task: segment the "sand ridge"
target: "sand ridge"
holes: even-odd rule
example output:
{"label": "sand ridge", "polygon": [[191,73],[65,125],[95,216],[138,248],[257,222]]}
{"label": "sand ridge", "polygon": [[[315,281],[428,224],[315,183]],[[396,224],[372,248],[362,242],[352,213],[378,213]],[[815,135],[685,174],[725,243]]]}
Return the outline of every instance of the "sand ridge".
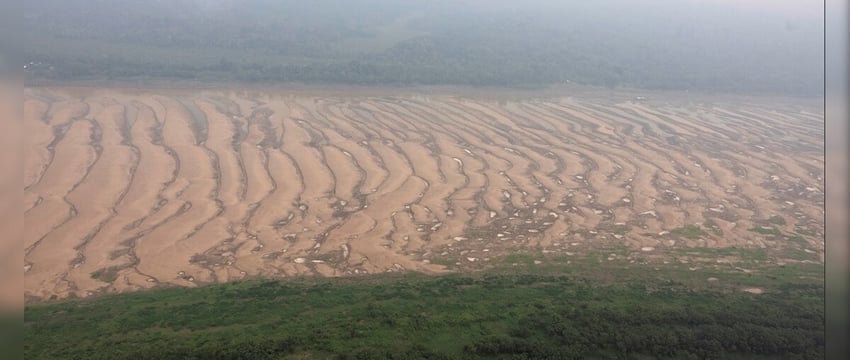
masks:
{"label": "sand ridge", "polygon": [[[772,249],[771,261],[799,261],[779,250],[789,248],[801,253],[823,254],[823,111],[803,102],[736,101],[722,98],[666,103],[594,96],[499,99],[442,95],[306,94],[202,90],[178,92],[100,90],[81,93],[58,88],[35,88],[25,91],[24,125],[28,132],[25,163],[25,293],[31,300],[137,290],[164,284],[191,286],[259,276],[280,277],[312,274],[334,276],[413,270],[431,273],[479,267],[518,248],[572,256],[617,244],[645,257],[662,259],[670,249],[729,247]],[[684,236],[681,227],[699,223],[699,236]]]}

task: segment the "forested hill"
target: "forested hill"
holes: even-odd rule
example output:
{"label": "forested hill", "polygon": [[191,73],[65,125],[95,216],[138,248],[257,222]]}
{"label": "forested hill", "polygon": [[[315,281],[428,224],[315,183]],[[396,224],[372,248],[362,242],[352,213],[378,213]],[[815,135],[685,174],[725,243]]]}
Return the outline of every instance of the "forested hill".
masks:
{"label": "forested hill", "polygon": [[23,5],[24,28],[21,32],[28,81],[119,80],[123,81],[180,80],[220,82],[392,84],[419,84],[533,86],[569,83],[646,88],[741,93],[771,93],[821,96],[823,88],[823,19],[737,9],[720,2],[688,0],[512,1],[467,0],[463,1],[327,0],[300,1],[290,0],[32,0]]}

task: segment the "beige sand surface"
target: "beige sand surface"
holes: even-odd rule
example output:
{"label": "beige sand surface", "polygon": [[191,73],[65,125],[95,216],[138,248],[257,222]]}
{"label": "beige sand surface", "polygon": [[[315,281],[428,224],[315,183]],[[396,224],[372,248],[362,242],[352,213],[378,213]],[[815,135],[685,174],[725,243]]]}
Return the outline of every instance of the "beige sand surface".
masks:
{"label": "beige sand surface", "polygon": [[[478,93],[469,96],[340,92],[331,94],[263,91],[185,91],[49,88],[26,89],[23,126],[28,134],[24,154],[25,294],[31,300],[145,289],[161,284],[192,286],[258,276],[279,277],[302,275],[338,276],[414,270],[433,274],[453,269],[476,269],[519,248],[572,257],[611,246],[629,249],[628,259],[665,260],[673,247],[761,247],[769,250],[769,261],[791,263],[801,254],[823,259],[823,111],[806,100],[758,98],[669,98],[667,102],[634,101],[628,96],[587,95],[490,97]],[[694,239],[683,236],[674,230],[697,223],[705,232]]]}

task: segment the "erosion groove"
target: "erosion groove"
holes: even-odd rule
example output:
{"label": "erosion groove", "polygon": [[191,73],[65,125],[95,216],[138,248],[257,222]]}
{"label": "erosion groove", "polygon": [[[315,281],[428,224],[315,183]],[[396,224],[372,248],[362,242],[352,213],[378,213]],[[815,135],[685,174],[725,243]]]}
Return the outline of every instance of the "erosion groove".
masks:
{"label": "erosion groove", "polygon": [[[630,97],[571,96],[542,98],[429,95],[329,95],[276,92],[115,90],[81,91],[65,88],[27,88],[24,110],[28,139],[25,179],[27,237],[25,263],[26,295],[30,301],[145,289],[161,284],[192,286],[247,278],[310,275],[338,276],[414,270],[427,273],[488,268],[491,261],[523,250],[544,256],[586,257],[604,250],[607,261],[695,263],[695,267],[728,267],[750,255],[766,265],[823,262],[823,111],[805,100],[739,99],[709,98],[656,102]],[[725,250],[716,257],[698,256],[707,249]]]}

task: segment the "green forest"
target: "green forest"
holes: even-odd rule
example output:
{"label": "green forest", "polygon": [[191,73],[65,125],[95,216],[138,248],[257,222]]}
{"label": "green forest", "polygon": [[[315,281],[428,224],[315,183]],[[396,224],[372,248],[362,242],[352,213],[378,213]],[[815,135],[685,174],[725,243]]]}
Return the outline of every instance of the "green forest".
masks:
{"label": "green forest", "polygon": [[33,84],[80,81],[117,81],[143,83],[150,81],[275,84],[280,83],[385,85],[452,85],[530,87],[570,84],[711,92],[776,94],[822,96],[823,86],[823,44],[822,23],[751,13],[736,13],[715,5],[664,0],[637,2],[608,0],[585,2],[530,1],[526,2],[469,0],[463,1],[320,0],[316,1],[225,0],[197,1],[83,0],[79,1],[37,0],[23,4],[22,42],[27,83]]}
{"label": "green forest", "polygon": [[[524,359],[816,359],[824,357],[824,291],[821,265],[786,267],[764,266],[751,273],[720,269],[691,272],[686,265],[629,265],[549,258],[543,264],[525,263],[521,254],[505,259],[504,264],[481,273],[428,276],[414,273],[374,275],[344,278],[297,278],[280,281],[251,280],[194,288],[161,288],[143,292],[29,305],[24,312],[24,354],[27,359]],[[739,290],[747,286],[759,286],[765,293],[753,294]]]}

